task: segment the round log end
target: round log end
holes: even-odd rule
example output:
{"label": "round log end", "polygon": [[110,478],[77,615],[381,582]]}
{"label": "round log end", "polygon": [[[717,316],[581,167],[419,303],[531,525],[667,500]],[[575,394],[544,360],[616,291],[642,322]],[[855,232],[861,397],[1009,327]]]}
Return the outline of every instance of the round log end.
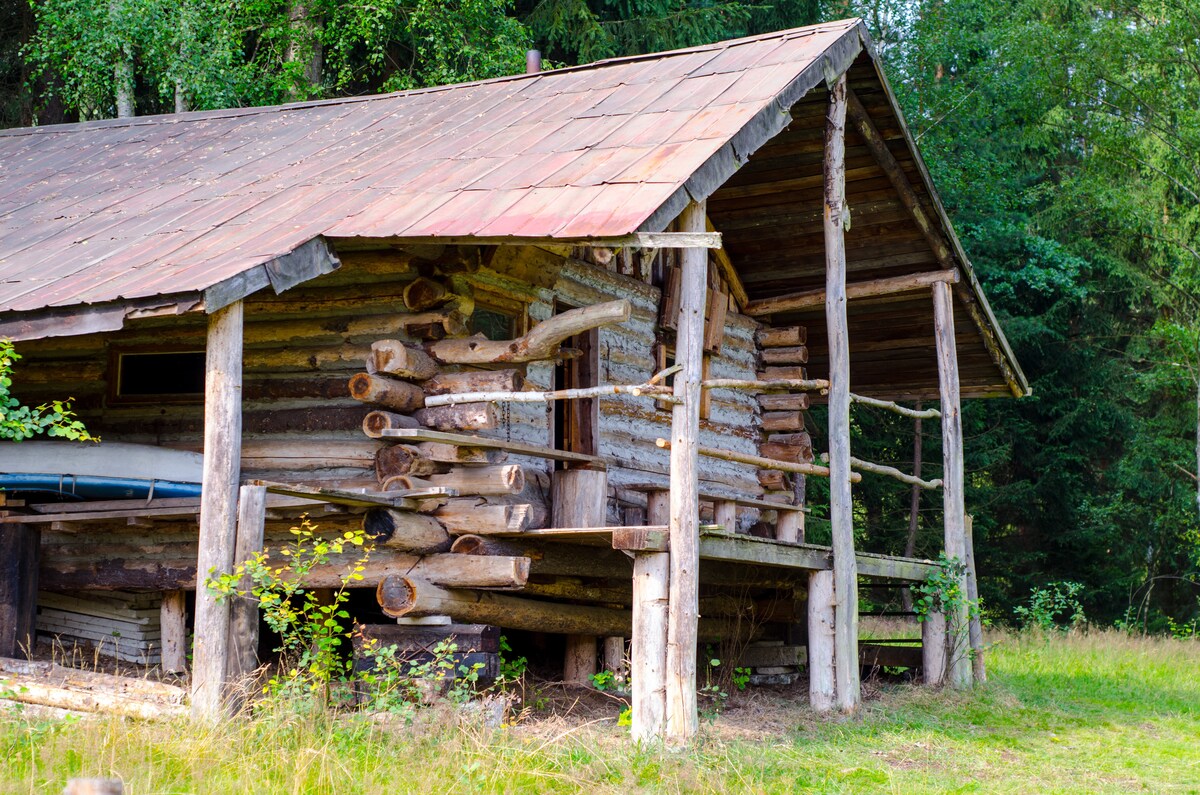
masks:
{"label": "round log end", "polygon": [[416,602],[417,590],[416,584],[413,579],[397,575],[391,575],[382,580],[377,587],[377,601],[385,614],[394,618],[402,617],[411,612]]}
{"label": "round log end", "polygon": [[350,395],[356,399],[365,401],[369,399],[372,391],[372,379],[370,373],[358,373],[351,377],[348,384]]}
{"label": "round log end", "polygon": [[454,554],[461,554],[474,555],[487,554],[484,550],[484,539],[477,535],[462,535],[457,537],[451,545],[450,552]]}

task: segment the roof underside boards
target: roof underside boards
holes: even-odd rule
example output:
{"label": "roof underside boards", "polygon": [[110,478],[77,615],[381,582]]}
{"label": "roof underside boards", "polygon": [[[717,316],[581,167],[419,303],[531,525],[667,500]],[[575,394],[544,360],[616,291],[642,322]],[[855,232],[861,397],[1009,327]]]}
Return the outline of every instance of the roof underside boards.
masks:
{"label": "roof underside boards", "polygon": [[[117,329],[127,318],[216,309],[270,285],[276,292],[339,266],[334,248],[374,248],[416,238],[585,240],[664,230],[690,200],[707,198],[709,215],[752,300],[825,287],[821,195],[826,79],[850,67],[850,82],[925,209],[948,241],[963,279],[956,289],[957,344],[965,396],[1020,394],[1028,389],[950,227],[873,54],[863,24],[849,20],[686,50],[458,86],[366,98],[0,131],[0,334],[26,338]],[[849,304],[853,390],[886,397],[937,397],[932,304],[928,290]],[[853,282],[943,269],[883,170],[851,127],[846,142],[847,198],[854,223],[846,235],[848,281]],[[811,376],[827,375],[822,310],[763,318],[774,325],[799,323],[809,327]]]}
{"label": "roof underside boards", "polygon": [[822,61],[840,40],[860,47],[859,23],[851,20],[651,57],[620,59],[584,68],[361,99],[5,131],[0,139],[0,309],[15,312],[204,291],[317,237],[365,238],[442,236],[596,238],[635,233],[665,205],[679,205],[660,222],[664,226],[686,201],[685,184],[765,110],[776,130],[787,121],[777,98],[794,92],[796,99],[822,78]]}

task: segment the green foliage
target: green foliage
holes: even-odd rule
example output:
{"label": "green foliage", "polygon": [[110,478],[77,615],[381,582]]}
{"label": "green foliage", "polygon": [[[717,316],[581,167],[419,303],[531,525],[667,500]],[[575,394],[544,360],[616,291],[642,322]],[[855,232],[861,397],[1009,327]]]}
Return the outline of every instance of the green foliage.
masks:
{"label": "green foliage", "polygon": [[937,565],[926,579],[912,586],[911,590],[914,595],[913,608],[919,622],[925,622],[931,613],[941,613],[948,616],[955,615],[965,609],[969,618],[978,615],[979,609],[978,601],[969,600],[963,587],[967,569],[966,565],[956,558],[948,557],[943,552],[936,561]]}
{"label": "green foliage", "polygon": [[1066,630],[1082,626],[1086,621],[1085,610],[1078,598],[1085,587],[1079,582],[1060,581],[1048,583],[1045,587],[1032,589],[1027,605],[1019,605],[1014,608],[1014,612],[1025,628],[1032,628],[1045,631],[1053,629]]}
{"label": "green foliage", "polygon": [[[352,634],[350,615],[345,606],[349,598],[348,588],[363,579],[361,574],[371,550],[366,533],[360,529],[329,537],[318,534],[318,526],[303,517],[300,525],[289,530],[294,538],[273,557],[269,549],[255,553],[253,557],[230,573],[207,578],[206,587],[222,598],[254,598],[268,627],[280,637],[280,645],[274,650],[281,655],[279,671],[270,677],[263,691],[271,695],[291,697],[314,696],[321,707],[329,704],[331,683],[347,680],[352,665],[344,647]],[[361,554],[348,568],[339,588],[326,595],[303,585],[313,568],[329,564],[331,556],[356,550]],[[249,591],[240,590],[240,580],[246,575],[252,584]]]}
{"label": "green foliage", "polygon": [[499,664],[500,679],[505,682],[519,682],[524,676],[528,666],[528,659],[524,656],[513,656],[513,651],[506,636],[501,635],[499,639],[499,653],[500,657]]}
{"label": "green foliage", "polygon": [[72,410],[70,399],[53,401],[36,407],[26,406],[11,394],[14,364],[22,357],[16,352],[11,340],[0,337],[0,440],[19,441],[42,435],[76,441],[99,441],[99,437],[93,437]]}
{"label": "green foliage", "polygon": [[395,644],[383,646],[375,638],[362,643],[361,653],[368,665],[354,675],[362,695],[361,706],[365,709],[399,714],[411,719],[419,705],[444,697],[453,705],[463,705],[475,695],[483,663],[468,665],[457,661],[459,646],[453,641],[445,638],[433,646],[427,659],[414,660],[403,657]]}
{"label": "green foliage", "polygon": [[605,670],[588,676],[593,687],[597,690],[603,692],[615,690],[617,687],[617,681],[616,676],[611,670]]}

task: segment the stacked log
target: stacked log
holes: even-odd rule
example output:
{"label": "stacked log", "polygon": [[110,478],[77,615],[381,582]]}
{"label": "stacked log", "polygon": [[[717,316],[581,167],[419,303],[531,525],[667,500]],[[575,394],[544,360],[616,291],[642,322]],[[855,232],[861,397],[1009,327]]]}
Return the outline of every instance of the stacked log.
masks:
{"label": "stacked log", "polygon": [[[757,397],[761,410],[761,426],[764,436],[759,446],[760,456],[790,463],[811,463],[814,459],[811,436],[805,430],[804,412],[810,407],[810,395],[805,392],[776,394],[761,394]],[[808,376],[804,366],[808,361],[807,330],[805,326],[763,327],[756,334],[763,366],[759,374],[760,379],[804,379]],[[805,476],[765,470],[759,472],[759,480],[769,495],[795,505],[803,505],[805,500]],[[775,531],[776,539],[792,541],[803,541],[803,517],[798,511],[778,512]]]}

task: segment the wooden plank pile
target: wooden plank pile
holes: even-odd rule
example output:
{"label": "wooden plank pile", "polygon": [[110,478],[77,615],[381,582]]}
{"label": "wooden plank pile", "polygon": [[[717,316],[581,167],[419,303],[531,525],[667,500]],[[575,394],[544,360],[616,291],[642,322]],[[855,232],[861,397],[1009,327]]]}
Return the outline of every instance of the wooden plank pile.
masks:
{"label": "wooden plank pile", "polygon": [[68,650],[83,647],[103,656],[146,665],[158,664],[161,660],[160,594],[108,591],[101,593],[94,592],[52,593],[38,593],[37,634]]}

